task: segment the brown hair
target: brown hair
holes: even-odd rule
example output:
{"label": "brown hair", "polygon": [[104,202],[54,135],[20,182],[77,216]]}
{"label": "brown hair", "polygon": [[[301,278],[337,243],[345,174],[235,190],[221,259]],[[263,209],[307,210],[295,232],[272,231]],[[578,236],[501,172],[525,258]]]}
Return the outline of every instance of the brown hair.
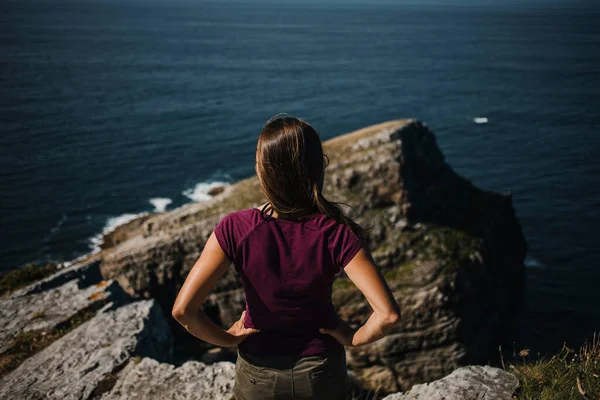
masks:
{"label": "brown hair", "polygon": [[364,236],[364,230],[343,211],[338,204],[327,200],[322,193],[324,178],[324,170],[328,163],[328,159],[323,153],[321,140],[318,134],[311,125],[300,119],[292,116],[278,114],[267,121],[258,139],[256,157],[256,168],[262,190],[268,201],[268,206],[277,213],[279,218],[288,219],[298,219],[314,214],[324,214],[341,223],[347,224],[357,235]]}

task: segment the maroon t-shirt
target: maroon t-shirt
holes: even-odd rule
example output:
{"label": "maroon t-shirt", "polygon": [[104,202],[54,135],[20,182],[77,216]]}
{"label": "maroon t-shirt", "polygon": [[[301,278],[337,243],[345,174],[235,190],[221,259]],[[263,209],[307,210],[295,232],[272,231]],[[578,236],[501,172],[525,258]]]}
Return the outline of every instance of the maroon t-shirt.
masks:
{"label": "maroon t-shirt", "polygon": [[232,213],[223,218],[215,228],[215,235],[226,256],[233,262],[242,280],[246,301],[246,314],[244,326],[259,329],[259,333],[250,335],[239,347],[240,351],[259,357],[276,356],[301,356],[320,355],[343,347],[331,336],[319,333],[319,328],[336,328],[337,316],[331,299],[332,287],[335,277],[351,260],[362,247],[363,241],[346,225],[338,222],[327,216],[318,214],[299,221],[286,220],[269,217],[256,208]]}

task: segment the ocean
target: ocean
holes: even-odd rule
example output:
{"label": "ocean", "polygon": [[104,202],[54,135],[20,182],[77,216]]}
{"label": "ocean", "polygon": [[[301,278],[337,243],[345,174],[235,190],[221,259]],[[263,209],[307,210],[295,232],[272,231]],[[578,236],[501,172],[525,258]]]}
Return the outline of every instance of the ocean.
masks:
{"label": "ocean", "polygon": [[600,328],[600,247],[598,231],[600,224],[600,23],[600,10],[586,1],[524,1],[517,4],[468,1],[384,2],[352,1],[279,2],[95,0],[5,0],[0,6],[0,222],[0,270],[5,271],[33,262],[70,260],[97,248],[99,234],[141,213],[168,210],[191,201],[203,201],[209,188],[253,175],[255,143],[263,123],[275,113],[286,112],[307,119],[326,139],[379,122],[406,117],[422,119],[434,130],[446,159],[456,171],[483,189],[510,192],[529,244],[525,306],[519,322],[516,345],[542,351],[557,351],[564,341],[576,345]]}

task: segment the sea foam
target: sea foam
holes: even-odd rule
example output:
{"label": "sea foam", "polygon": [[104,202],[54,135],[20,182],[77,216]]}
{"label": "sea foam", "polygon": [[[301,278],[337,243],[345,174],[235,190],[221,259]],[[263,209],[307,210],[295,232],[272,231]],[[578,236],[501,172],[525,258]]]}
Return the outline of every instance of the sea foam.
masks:
{"label": "sea foam", "polygon": [[200,202],[210,200],[212,196],[209,195],[209,191],[215,188],[225,186],[229,186],[228,182],[215,181],[207,183],[204,182],[196,184],[194,188],[187,189],[182,192],[183,195],[196,202]]}
{"label": "sea foam", "polygon": [[169,198],[151,198],[148,202],[154,206],[154,212],[162,212],[166,211],[166,209],[172,202],[173,201]]}
{"label": "sea foam", "polygon": [[[125,224],[137,218],[142,217],[148,214],[147,212],[136,213],[128,213],[113,217],[108,218],[101,232],[90,239],[90,246],[93,254],[98,252],[103,241],[103,236],[113,231],[121,225]],[[229,182],[215,181],[213,182],[196,184],[194,188],[187,189],[182,193],[188,198],[196,202],[208,201],[212,196],[208,194],[210,190],[218,187],[229,186]],[[148,201],[154,208],[153,212],[164,212],[169,205],[173,202],[171,198],[152,198]]]}
{"label": "sea foam", "polygon": [[527,255],[524,261],[525,266],[531,268],[542,268],[546,266],[541,262],[538,260],[534,258],[529,255]]}

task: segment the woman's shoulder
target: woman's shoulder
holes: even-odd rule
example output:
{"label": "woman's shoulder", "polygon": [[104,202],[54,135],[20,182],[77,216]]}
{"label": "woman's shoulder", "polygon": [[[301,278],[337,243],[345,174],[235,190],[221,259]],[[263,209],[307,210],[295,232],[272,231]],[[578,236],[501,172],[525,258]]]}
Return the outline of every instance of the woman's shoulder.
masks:
{"label": "woman's shoulder", "polygon": [[260,224],[260,211],[253,209],[245,209],[238,211],[232,212],[222,217],[215,227],[214,232],[221,246],[230,259],[232,261],[238,244],[251,232]]}
{"label": "woman's shoulder", "polygon": [[260,223],[260,213],[256,212],[252,209],[246,209],[238,211],[232,212],[222,217],[215,227],[214,233],[219,244],[227,257],[230,261],[234,261],[238,246]]}
{"label": "woman's shoulder", "polygon": [[249,208],[231,212],[224,216],[221,220],[221,222],[240,224],[248,225],[257,224],[261,221],[260,214],[260,210],[253,208]]}

